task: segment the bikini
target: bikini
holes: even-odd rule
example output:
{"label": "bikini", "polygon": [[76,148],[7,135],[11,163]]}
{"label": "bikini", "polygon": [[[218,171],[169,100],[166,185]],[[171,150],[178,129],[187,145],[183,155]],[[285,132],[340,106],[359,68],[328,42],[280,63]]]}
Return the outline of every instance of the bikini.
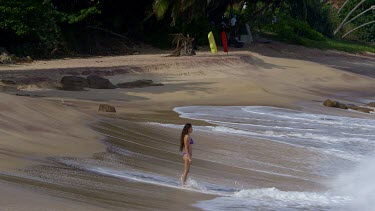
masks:
{"label": "bikini", "polygon": [[[194,141],[191,137],[190,140],[190,144],[194,144]],[[182,156],[185,156],[183,155],[187,154],[187,152],[183,152]],[[190,156],[191,158],[192,156],[191,152],[190,154],[189,152]]]}

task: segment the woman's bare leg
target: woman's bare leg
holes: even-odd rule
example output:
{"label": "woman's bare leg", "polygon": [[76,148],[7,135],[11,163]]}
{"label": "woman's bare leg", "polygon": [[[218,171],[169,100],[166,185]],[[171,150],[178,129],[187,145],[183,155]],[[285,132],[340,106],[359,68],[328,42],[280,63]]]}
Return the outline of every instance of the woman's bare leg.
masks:
{"label": "woman's bare leg", "polygon": [[184,172],[182,176],[182,181],[184,186],[186,183],[187,176],[189,172],[190,166],[189,159],[188,161],[186,154],[184,157]]}

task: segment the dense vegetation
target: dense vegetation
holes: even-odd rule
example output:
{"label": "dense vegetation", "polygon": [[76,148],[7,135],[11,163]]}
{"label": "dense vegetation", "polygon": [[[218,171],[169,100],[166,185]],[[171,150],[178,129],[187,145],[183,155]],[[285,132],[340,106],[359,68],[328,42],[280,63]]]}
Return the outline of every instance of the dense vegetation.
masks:
{"label": "dense vegetation", "polygon": [[[348,24],[346,26],[346,31],[348,31],[352,29],[365,23],[367,23],[371,21],[375,21],[375,0],[367,0],[363,2],[358,9],[354,11],[352,15],[350,16],[349,20],[355,17],[364,11],[372,6],[373,6],[373,9],[368,11],[363,15],[354,20]],[[361,40],[371,42],[375,42],[375,22],[374,24],[370,24],[360,29],[359,29],[357,33],[353,33],[350,38],[356,40]],[[347,3],[340,13],[340,19],[344,19],[345,17],[350,11],[353,8],[359,3],[362,1],[360,0],[352,0]]]}
{"label": "dense vegetation", "polygon": [[[333,38],[340,39],[348,31],[364,23],[375,20],[375,9],[370,11],[346,25],[335,36],[334,32],[349,11],[362,0],[350,0],[338,15],[337,9],[345,1],[339,1],[303,0],[299,1],[291,0],[140,0],[133,2],[113,0],[0,0],[0,47],[4,47],[10,52],[20,56],[47,57],[62,54],[101,54],[128,53],[136,43],[146,42],[158,47],[170,47],[173,32],[188,34],[196,38],[196,42],[203,45],[207,44],[207,32],[212,30],[217,33],[220,29],[220,24],[223,20],[228,22],[233,14],[237,15],[239,33],[244,31],[244,23],[248,23],[254,33],[270,35],[289,42],[306,45],[328,46],[335,47]],[[375,42],[375,24],[370,24],[344,38],[364,42]],[[367,0],[351,15],[350,19],[375,4],[375,0]]]}

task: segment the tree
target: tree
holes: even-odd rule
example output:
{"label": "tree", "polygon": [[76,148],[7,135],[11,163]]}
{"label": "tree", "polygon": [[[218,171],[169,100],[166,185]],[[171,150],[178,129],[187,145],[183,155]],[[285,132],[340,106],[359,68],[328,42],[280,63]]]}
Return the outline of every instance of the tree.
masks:
{"label": "tree", "polygon": [[57,47],[62,38],[61,24],[64,23],[71,24],[80,22],[84,20],[92,14],[99,12],[95,7],[83,8],[77,11],[68,10],[64,10],[64,6],[69,7],[66,5],[76,6],[77,2],[73,3],[69,1],[68,2],[55,0],[54,1],[46,0],[11,0],[13,1],[0,0],[0,37],[2,38],[0,41],[0,46],[4,46],[11,52],[21,56],[33,55],[35,57],[47,57],[53,49]]}
{"label": "tree", "polygon": [[40,56],[46,55],[56,46],[60,31],[56,23],[58,22],[58,14],[54,9],[51,2],[42,0],[14,0],[10,1],[0,0],[0,37],[2,38],[0,41],[0,45],[9,49],[12,53],[16,53],[21,56],[33,55]]}
{"label": "tree", "polygon": [[334,32],[335,36],[339,30],[343,27],[347,20],[354,11],[363,4],[366,0],[361,0],[350,12],[346,15],[344,19]]}
{"label": "tree", "polygon": [[183,20],[189,22],[194,18],[196,18],[205,14],[205,10],[207,6],[210,2],[212,0],[155,0],[153,6],[153,8],[154,12],[158,19],[162,19],[169,12],[172,19],[171,25],[174,25],[179,17],[183,19],[185,19]]}
{"label": "tree", "polygon": [[375,42],[375,23],[374,25],[375,17],[375,0],[346,0],[340,8],[340,14],[341,21],[336,30],[336,35],[342,36],[342,38],[354,32],[354,39],[359,39],[372,42]]}
{"label": "tree", "polygon": [[202,17],[217,16],[222,16],[229,5],[233,5],[234,3],[245,2],[245,0],[154,0],[153,9],[154,13],[158,19],[163,19],[166,14],[170,13],[170,17],[172,18],[171,25],[174,25],[178,19],[182,19],[183,22],[190,23],[193,19],[198,19]]}

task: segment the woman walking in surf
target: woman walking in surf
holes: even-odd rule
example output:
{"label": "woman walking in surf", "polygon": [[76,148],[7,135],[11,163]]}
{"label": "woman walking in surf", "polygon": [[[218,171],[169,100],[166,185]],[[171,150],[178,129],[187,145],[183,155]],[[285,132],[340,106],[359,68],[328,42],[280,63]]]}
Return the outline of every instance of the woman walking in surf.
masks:
{"label": "woman walking in surf", "polygon": [[180,151],[182,151],[183,152],[182,157],[183,155],[184,165],[184,171],[181,179],[184,186],[186,183],[187,176],[189,172],[191,163],[192,163],[192,146],[190,145],[194,144],[194,142],[190,135],[193,131],[192,125],[190,123],[186,123],[181,133],[180,142]]}

